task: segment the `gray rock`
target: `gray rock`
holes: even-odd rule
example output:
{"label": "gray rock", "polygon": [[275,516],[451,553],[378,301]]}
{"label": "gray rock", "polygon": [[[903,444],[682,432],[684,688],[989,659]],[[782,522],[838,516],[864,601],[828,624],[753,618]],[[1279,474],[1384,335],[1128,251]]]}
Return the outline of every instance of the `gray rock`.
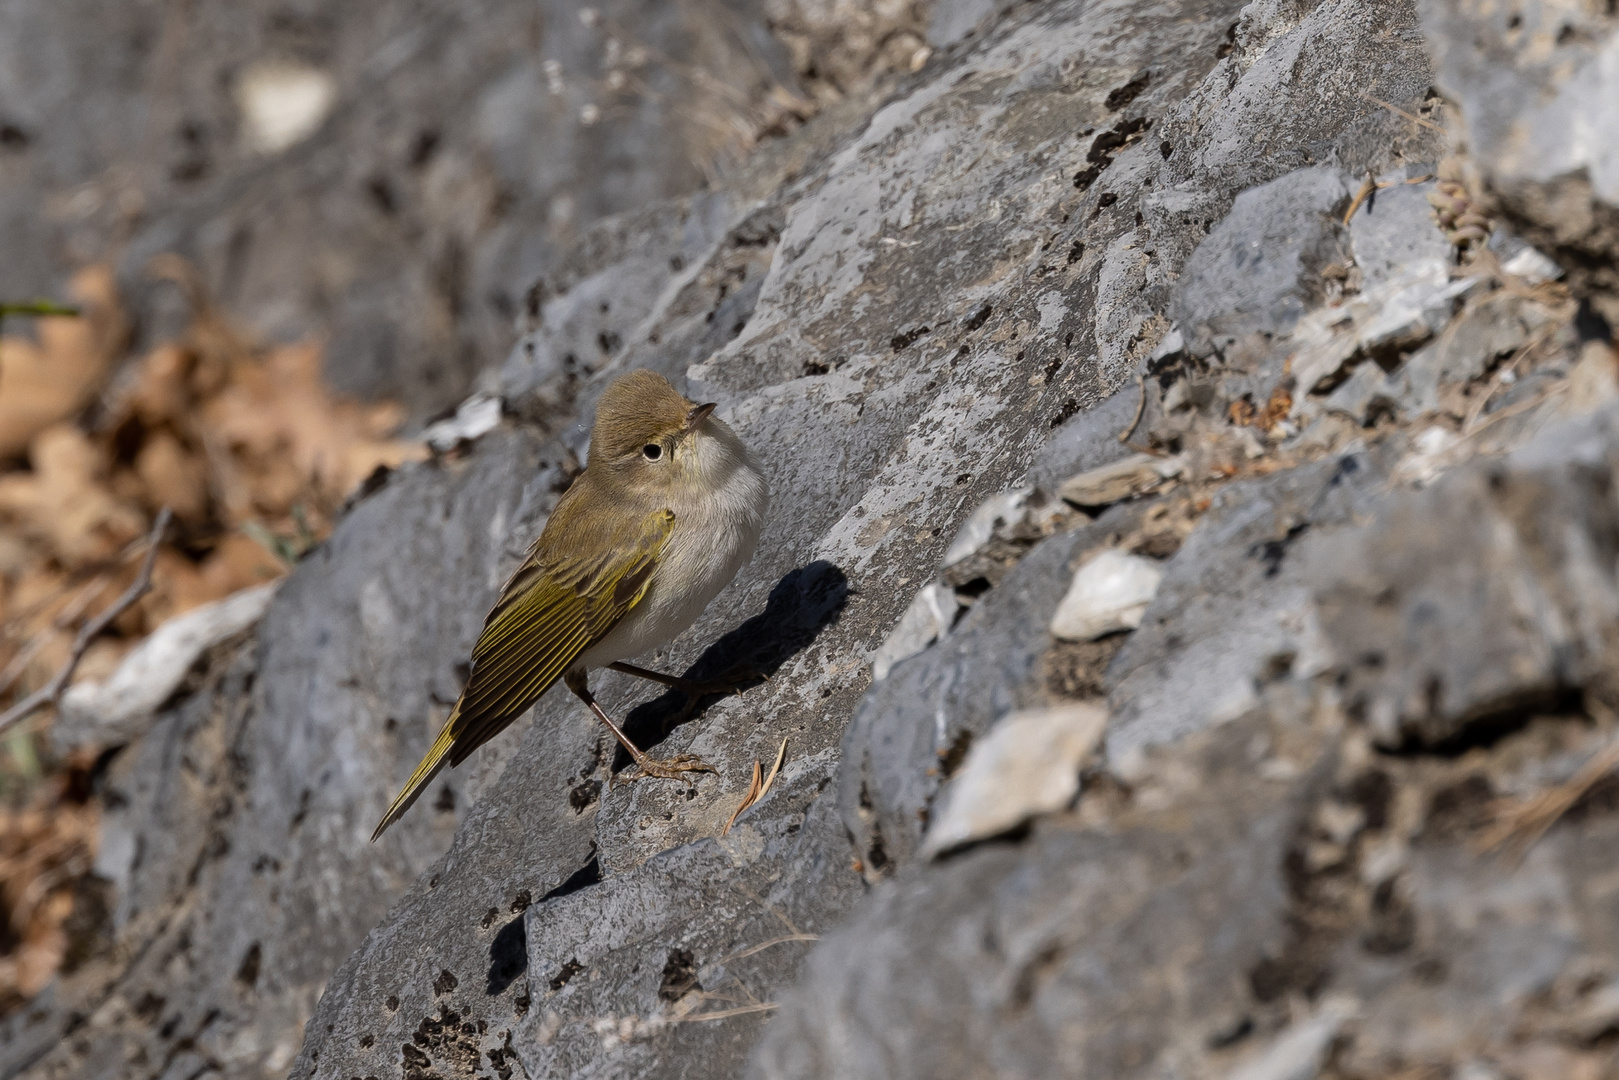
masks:
{"label": "gray rock", "polygon": [[[1198,546],[1292,500],[1316,498],[1280,569],[1318,606],[1324,665],[1272,665],[1238,716],[1168,744],[1115,755],[1114,787],[1088,783],[1076,809],[1036,818],[1027,838],[978,845],[933,865],[904,861],[810,957],[753,1059],[756,1077],[1050,1075],[1292,1077],[1317,1076],[1330,1045],[1334,1066],[1370,1075],[1409,1061],[1465,1062],[1538,1039],[1563,1047],[1582,1016],[1604,1016],[1606,975],[1619,960],[1611,928],[1615,896],[1589,882],[1611,872],[1612,812],[1570,813],[1524,860],[1478,856],[1493,828],[1518,820],[1505,835],[1538,836],[1537,817],[1488,813],[1499,791],[1521,792],[1524,809],[1547,787],[1545,752],[1571,738],[1586,762],[1609,749],[1611,734],[1591,732],[1586,719],[1530,721],[1572,687],[1611,693],[1594,652],[1619,623],[1610,501],[1590,493],[1611,483],[1619,416],[1610,409],[1554,426],[1501,461],[1469,464],[1422,491],[1391,491],[1371,474],[1358,491],[1340,491],[1348,477],[1303,470],[1291,489],[1258,484],[1226,490],[1249,514],[1212,511],[1170,567],[1188,562],[1213,582],[1221,558]],[[979,670],[1020,661],[1026,645],[983,638]],[[1366,741],[1388,731],[1383,702],[1395,703],[1393,734],[1407,738],[1405,755],[1375,755]],[[1315,1016],[1298,1022],[1286,1001],[1307,992],[1323,1003]],[[1228,627],[1255,620],[1255,593],[1228,610]],[[1238,563],[1256,553],[1226,542],[1223,559]],[[1018,570],[1033,577],[1047,541]]]}
{"label": "gray rock", "polygon": [[1400,386],[1374,361],[1363,361],[1355,367],[1352,373],[1327,396],[1325,404],[1328,409],[1341,413],[1361,423],[1368,423],[1380,416],[1402,416],[1406,399],[1400,392]]}
{"label": "gray rock", "polygon": [[1302,169],[1238,195],[1227,214],[1191,256],[1176,286],[1170,312],[1196,350],[1204,354],[1241,335],[1257,332],[1275,337],[1287,333],[1325,292],[1320,273],[1327,265],[1347,260],[1345,237],[1337,221],[1352,195],[1346,176],[1333,168]]}
{"label": "gray rock", "polygon": [[1466,308],[1447,328],[1444,335],[1412,353],[1394,377],[1393,393],[1416,414],[1438,409],[1440,387],[1481,377],[1500,359],[1517,350],[1551,322],[1552,316],[1546,309],[1522,297],[1502,291]]}
{"label": "gray rock", "polygon": [[1130,636],[1108,670],[1108,683],[1114,715],[1108,735],[1108,754],[1115,759],[1147,745],[1168,741],[1247,711],[1269,680],[1296,675],[1307,678],[1326,669],[1334,658],[1321,635],[1297,549],[1322,532],[1342,528],[1366,511],[1387,480],[1387,452],[1345,454],[1262,479],[1235,484],[1215,494],[1210,508],[1166,570],[1164,579],[1138,630]]}
{"label": "gray rock", "polygon": [[[1287,995],[1311,993],[1342,937],[1294,939],[1315,915],[1284,870],[1314,856],[1320,804],[1355,779],[1371,751],[1349,740],[1334,680],[1355,708],[1408,699],[1434,671],[1464,679],[1439,715],[1395,713],[1418,743],[1468,732],[1513,690],[1589,683],[1595,651],[1549,649],[1553,620],[1528,623],[1527,665],[1492,683],[1466,659],[1477,638],[1422,642],[1382,675],[1352,668],[1365,642],[1418,624],[1420,603],[1381,612],[1325,554],[1338,537],[1365,575],[1425,573],[1444,537],[1394,527],[1415,505],[1446,530],[1538,514],[1480,516],[1478,472],[1448,495],[1386,491],[1400,440],[1218,488],[1136,632],[1092,647],[1083,694],[1059,677],[1048,621],[1079,560],[1193,504],[1169,496],[1118,505],[1094,522],[1041,523],[992,575],[951,583],[973,605],[950,633],[868,685],[872,661],[975,508],[1014,486],[1112,463],[1136,403],[1130,377],[1151,364],[1155,384],[1193,357],[1166,346],[1172,295],[1207,324],[1281,334],[1312,301],[1321,262],[1340,258],[1343,177],[1436,157],[1436,138],[1359,96],[1366,88],[1403,105],[1430,83],[1407,5],[1164,2],[1028,7],[953,45],[879,101],[856,100],[702,193],[655,203],[645,187],[613,188],[634,211],[584,231],[566,257],[544,249],[521,272],[472,259],[527,301],[523,343],[483,380],[516,414],[457,457],[406,470],[357,506],[283,588],[252,645],[218,649],[187,693],[107,764],[100,869],[111,908],[108,949],[6,1025],[0,1071],[45,1076],[213,1070],[228,1076],[547,1075],[740,1076],[755,1048],[760,1075],[1149,1075],[1186,1061],[1215,1076],[1247,1057],[1242,1031],[1285,1039]],[[597,724],[561,692],[443,781],[377,846],[365,841],[379,812],[443,719],[482,613],[581,456],[593,401],[614,372],[649,365],[720,408],[763,460],[778,497],[757,558],[689,633],[646,662],[704,677],[749,664],[773,678],[676,724],[679,702],[609,675],[595,687],[643,746],[700,753],[719,770],[693,783],[611,784],[617,751]],[[978,843],[925,867],[918,858],[935,797],[975,740],[1008,713],[1106,693],[1113,707],[1107,765],[1087,774],[1077,809],[1034,818],[1026,839]],[[1512,460],[1508,490],[1579,525],[1524,547],[1605,581],[1599,499],[1608,437],[1599,425]],[[490,169],[535,169],[548,93],[529,56],[514,57],[475,115],[513,154]],[[1576,629],[1556,642],[1599,640],[1606,592],[1519,567]],[[1472,618],[1484,635],[1505,601],[1455,568],[1444,619]],[[771,762],[786,739],[786,762],[768,797],[735,818],[755,762]],[[370,114],[337,112],[296,154],[329,163],[327,142]],[[1216,255],[1260,250],[1259,276],[1234,280]],[[1535,979],[1560,957],[1525,935]],[[1457,1016],[1501,960],[1459,984]],[[1278,371],[1290,342],[1280,336],[1253,354]],[[1377,878],[1398,885],[1425,854]],[[1432,599],[1400,575],[1395,596]],[[1353,911],[1380,912],[1366,884]],[[1346,961],[1345,983],[1376,981]]]}
{"label": "gray rock", "polygon": [[1021,844],[985,844],[928,869],[905,873],[874,892],[848,924],[818,945],[760,1045],[751,1075],[776,1080],[792,1077],[919,1078],[1076,1075],[1122,1077],[1161,1075],[1169,1060],[1182,1059],[1217,1033],[1223,1006],[1242,993],[1243,973],[1257,964],[1284,934],[1288,895],[1278,872],[1306,794],[1319,782],[1318,771],[1306,760],[1292,781],[1256,779],[1244,750],[1249,729],[1224,739],[1204,739],[1197,750],[1202,788],[1168,810],[1134,814],[1097,829],[1059,818]]}
{"label": "gray rock", "polygon": [[1610,500],[1601,495],[1614,464],[1616,415],[1608,409],[1552,429],[1497,465],[1480,465],[1444,478],[1423,491],[1392,496],[1367,528],[1320,539],[1303,555],[1319,595],[1321,628],[1345,666],[1345,694],[1384,743],[1441,745],[1497,715],[1547,700],[1591,678],[1605,651],[1605,629],[1619,620],[1619,587],[1608,550],[1615,525]]}
{"label": "gray rock", "polygon": [[1432,262],[1449,263],[1452,257],[1452,247],[1438,226],[1426,195],[1438,182],[1406,183],[1406,179],[1434,173],[1431,167],[1415,166],[1377,179],[1393,185],[1377,191],[1366,200],[1348,224],[1354,260],[1363,275],[1362,289],[1368,291],[1393,279],[1407,266]]}
{"label": "gray rock", "polygon": [[945,778],[941,764],[960,755],[1004,713],[1048,704],[1042,660],[1050,642],[1046,628],[1076,563],[1115,531],[1123,531],[1140,511],[1140,503],[1118,508],[1091,525],[1042,541],[1014,567],[1010,574],[962,617],[953,632],[933,647],[895,666],[864,698],[844,734],[838,799],[842,818],[864,863],[874,875],[911,860],[920,845],[923,817]]}
{"label": "gray rock", "polygon": [[1437,85],[1461,108],[1469,151],[1482,179],[1513,230],[1570,271],[1570,283],[1579,295],[1589,295],[1610,323],[1619,323],[1619,272],[1615,272],[1614,252],[1619,249],[1619,172],[1611,153],[1618,122],[1610,105],[1619,89],[1615,59],[1619,32],[1610,13],[1535,1],[1506,11],[1482,0],[1426,0],[1421,5],[1423,29],[1434,57]]}
{"label": "gray rock", "polygon": [[926,37],[928,44],[936,48],[945,48],[962,41],[985,28],[995,17],[999,5],[996,0],[940,0],[933,5],[928,24]]}

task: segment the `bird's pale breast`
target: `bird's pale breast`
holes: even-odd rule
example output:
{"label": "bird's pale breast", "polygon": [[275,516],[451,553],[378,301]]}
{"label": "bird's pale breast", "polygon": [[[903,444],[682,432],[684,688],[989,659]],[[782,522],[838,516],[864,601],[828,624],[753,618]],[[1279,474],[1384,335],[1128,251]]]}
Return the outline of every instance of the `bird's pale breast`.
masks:
{"label": "bird's pale breast", "polygon": [[705,438],[700,452],[713,466],[707,471],[717,483],[677,499],[675,525],[647,594],[603,639],[580,656],[579,666],[591,668],[634,657],[667,643],[690,626],[753,554],[760,534],[769,497],[768,485],[750,455],[727,429],[727,440]]}

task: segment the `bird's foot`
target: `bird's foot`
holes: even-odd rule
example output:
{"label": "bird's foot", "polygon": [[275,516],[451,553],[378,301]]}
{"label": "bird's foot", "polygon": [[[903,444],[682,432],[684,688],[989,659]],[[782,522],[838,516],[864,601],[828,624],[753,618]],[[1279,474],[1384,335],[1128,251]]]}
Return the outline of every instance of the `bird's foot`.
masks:
{"label": "bird's foot", "polygon": [[624,782],[629,783],[648,777],[656,777],[670,779],[679,779],[685,774],[695,772],[704,772],[717,774],[717,770],[693,754],[681,754],[669,759],[656,759],[643,755],[634,758],[636,770],[633,774],[625,777]]}

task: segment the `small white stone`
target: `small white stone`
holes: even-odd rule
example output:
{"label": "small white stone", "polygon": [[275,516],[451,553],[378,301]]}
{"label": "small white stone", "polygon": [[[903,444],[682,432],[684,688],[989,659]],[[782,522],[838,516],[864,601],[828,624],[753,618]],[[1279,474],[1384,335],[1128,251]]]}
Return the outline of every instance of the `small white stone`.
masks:
{"label": "small white stone", "polygon": [[441,453],[447,451],[464,441],[473,441],[497,427],[503,416],[503,405],[500,397],[479,393],[473,395],[461,403],[453,416],[428,426],[423,433],[422,439]]}
{"label": "small white stone", "polygon": [[995,494],[986,499],[960,527],[940,563],[946,569],[972,556],[991,539],[998,525],[1012,522],[1021,514],[1034,488],[1026,487]]}
{"label": "small white stone", "polygon": [[1560,278],[1563,272],[1560,266],[1550,258],[1531,246],[1526,246],[1502,262],[1502,269],[1507,273],[1523,279],[1531,286]]}
{"label": "small white stone", "polygon": [[882,681],[895,664],[918,653],[947,633],[953,624],[960,605],[953,590],[936,582],[922,589],[873,657],[873,681]]}
{"label": "small white stone", "polygon": [[1060,640],[1076,641],[1091,640],[1113,631],[1137,628],[1162,581],[1163,571],[1153,560],[1107,548],[1085,563],[1076,573],[1051,622],[1051,633]]}
{"label": "small white stone", "polygon": [[1326,1001],[1313,1018],[1293,1025],[1276,1038],[1267,1048],[1227,1074],[1227,1080],[1313,1080],[1320,1075],[1328,1049],[1342,1027],[1357,1011],[1357,1004],[1350,998],[1334,998]]}
{"label": "small white stone", "polygon": [[1037,815],[1066,809],[1078,792],[1080,768],[1099,743],[1109,715],[1099,704],[1077,704],[1050,709],[1019,712],[1003,717],[969,750],[960,772],[941,793],[934,820],[922,844],[922,857],[929,857],[971,841],[990,837],[1013,828]]}
{"label": "small white stone", "polygon": [[264,154],[277,154],[304,140],[317,130],[329,114],[336,98],[336,85],[331,75],[317,68],[281,61],[260,61],[248,66],[237,81],[235,97],[243,118],[243,129],[250,144]]}

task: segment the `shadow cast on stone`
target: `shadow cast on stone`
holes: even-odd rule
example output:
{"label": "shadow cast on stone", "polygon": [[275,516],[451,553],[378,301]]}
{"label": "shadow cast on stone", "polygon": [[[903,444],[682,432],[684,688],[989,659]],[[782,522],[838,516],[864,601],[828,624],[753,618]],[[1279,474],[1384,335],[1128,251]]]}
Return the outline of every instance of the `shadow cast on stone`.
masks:
{"label": "shadow cast on stone", "polygon": [[528,965],[526,941],[525,917],[523,913],[518,913],[496,935],[490,946],[490,964],[486,994],[493,995],[501,993],[520,975],[526,972]]}
{"label": "shadow cast on stone", "polygon": [[[849,596],[848,578],[840,568],[821,559],[789,572],[772,589],[764,611],[741,624],[711,644],[683,674],[684,678],[701,681],[718,679],[737,671],[760,676],[746,685],[757,685],[766,676],[773,675],[792,657],[807,647],[825,628],[837,622]],[[708,705],[726,695],[706,695],[687,716],[680,715],[688,702],[684,693],[672,690],[629,711],[622,725],[629,738],[644,750],[657,745],[677,727],[701,716]],[[620,746],[611,767],[614,773],[630,765],[629,754]]]}

